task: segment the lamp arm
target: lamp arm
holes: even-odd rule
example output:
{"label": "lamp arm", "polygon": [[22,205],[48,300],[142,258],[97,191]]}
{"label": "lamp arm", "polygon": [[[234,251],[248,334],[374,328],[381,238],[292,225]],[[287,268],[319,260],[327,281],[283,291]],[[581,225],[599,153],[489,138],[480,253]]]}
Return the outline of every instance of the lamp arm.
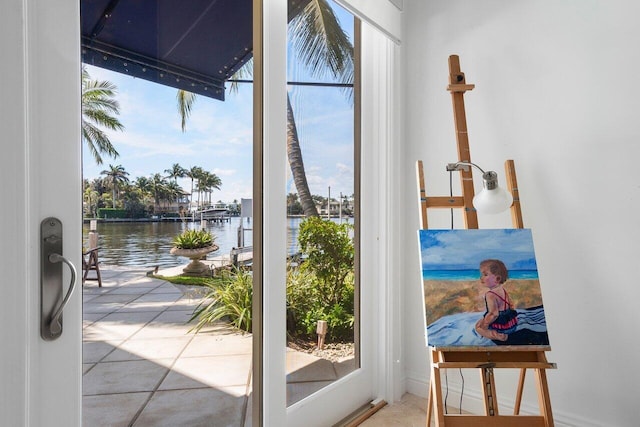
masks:
{"label": "lamp arm", "polygon": [[478,169],[484,176],[485,172],[481,167],[476,164],[471,162],[459,161],[460,162],[452,163],[448,163],[446,167],[446,170],[451,172],[452,171],[456,171],[467,170],[463,167],[468,166],[472,166]]}

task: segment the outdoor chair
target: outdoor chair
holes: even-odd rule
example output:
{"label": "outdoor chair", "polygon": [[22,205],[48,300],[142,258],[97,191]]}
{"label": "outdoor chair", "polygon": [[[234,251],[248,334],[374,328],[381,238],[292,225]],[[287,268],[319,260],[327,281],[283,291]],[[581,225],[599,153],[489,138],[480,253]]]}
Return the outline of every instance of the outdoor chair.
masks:
{"label": "outdoor chair", "polygon": [[[84,252],[82,258],[83,268],[83,285],[86,280],[98,280],[98,286],[102,288],[101,276],[99,268],[98,253],[99,247],[97,247]],[[95,277],[88,277],[89,271],[95,271]]]}

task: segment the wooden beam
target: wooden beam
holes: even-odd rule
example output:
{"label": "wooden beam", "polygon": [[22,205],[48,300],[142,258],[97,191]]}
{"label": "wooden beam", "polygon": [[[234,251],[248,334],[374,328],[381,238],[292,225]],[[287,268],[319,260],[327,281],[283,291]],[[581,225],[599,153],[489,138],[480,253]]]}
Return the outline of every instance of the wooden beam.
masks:
{"label": "wooden beam", "polygon": [[[458,161],[465,162],[471,162],[464,99],[464,91],[455,90],[451,90],[458,155]],[[470,229],[477,229],[478,225],[477,214],[473,206],[472,202],[474,195],[472,168],[469,168],[460,172],[462,192],[465,210],[464,214],[465,228]],[[454,89],[460,85],[467,86],[464,74],[460,68],[459,56],[452,54],[449,58],[449,87]]]}
{"label": "wooden beam", "polygon": [[513,195],[513,202],[511,208],[510,207],[512,220],[514,228],[523,229],[524,225],[522,216],[521,205],[518,188],[514,162],[513,160],[507,160],[505,163],[505,171],[507,186],[507,190]]}
{"label": "wooden beam", "polygon": [[427,200],[424,176],[423,164],[422,160],[418,160],[416,165],[417,183],[418,193],[419,209],[420,223],[422,229],[428,229],[427,208]]}

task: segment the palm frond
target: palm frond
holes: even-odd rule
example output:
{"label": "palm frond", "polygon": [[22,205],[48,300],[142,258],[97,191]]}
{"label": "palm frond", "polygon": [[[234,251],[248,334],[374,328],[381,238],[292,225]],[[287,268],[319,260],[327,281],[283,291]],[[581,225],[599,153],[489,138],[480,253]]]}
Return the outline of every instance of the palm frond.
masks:
{"label": "palm frond", "polygon": [[178,90],[177,95],[176,94],[177,100],[178,108],[181,119],[181,128],[183,132],[186,131],[186,122],[189,117],[191,113],[192,107],[196,99],[196,94],[182,90]]}
{"label": "palm frond", "polygon": [[318,78],[323,78],[328,74],[342,82],[353,83],[353,47],[347,35],[340,26],[339,22],[332,9],[326,0],[311,0],[305,7],[301,13],[294,17],[289,25],[289,36],[293,47],[297,55],[308,68],[311,74]]}

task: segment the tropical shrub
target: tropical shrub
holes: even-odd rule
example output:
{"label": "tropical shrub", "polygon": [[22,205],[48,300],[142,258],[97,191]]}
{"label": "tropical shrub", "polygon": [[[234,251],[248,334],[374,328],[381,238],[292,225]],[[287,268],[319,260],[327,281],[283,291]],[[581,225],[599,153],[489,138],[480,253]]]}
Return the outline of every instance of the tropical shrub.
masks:
{"label": "tropical shrub", "polygon": [[175,247],[182,249],[196,249],[210,246],[215,242],[215,237],[208,231],[203,229],[197,230],[193,229],[189,229],[174,238],[173,242]]}
{"label": "tropical shrub", "polygon": [[350,233],[353,227],[348,223],[340,224],[317,217],[310,217],[301,222],[298,239],[301,250],[306,260],[302,265],[302,269],[307,269],[313,272],[319,280],[319,297],[325,306],[330,306],[341,303],[348,275],[354,271],[354,248]]}
{"label": "tropical shrub", "polygon": [[206,285],[209,289],[205,297],[205,302],[201,303],[195,310],[190,320],[191,321],[198,319],[198,323],[190,330],[196,332],[200,331],[203,327],[218,320],[227,320],[235,327],[246,332],[251,332],[252,324],[252,300],[253,282],[251,273],[242,269],[235,269],[229,277],[216,283],[207,283]]}
{"label": "tropical shrub", "polygon": [[310,217],[301,223],[298,240],[305,260],[300,267],[289,268],[287,277],[288,333],[295,335],[299,335],[309,338],[315,337],[317,321],[322,320],[327,321],[328,327],[327,341],[349,341],[353,339],[354,308],[354,249],[350,234],[352,226],[345,224],[339,224],[316,217]]}

